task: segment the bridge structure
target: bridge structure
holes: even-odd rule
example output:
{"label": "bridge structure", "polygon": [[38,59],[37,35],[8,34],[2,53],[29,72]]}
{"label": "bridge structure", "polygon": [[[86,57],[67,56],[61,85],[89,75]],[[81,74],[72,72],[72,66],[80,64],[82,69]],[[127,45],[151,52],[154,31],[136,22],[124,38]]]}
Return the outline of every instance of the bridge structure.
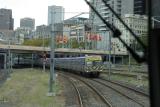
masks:
{"label": "bridge structure", "polygon": [[[20,57],[24,58],[29,56],[32,60],[34,59],[34,55],[42,55],[46,54],[49,55],[51,50],[50,47],[42,47],[30,46],[14,45],[4,45],[0,44],[0,54],[3,58],[4,56],[4,61],[0,61],[1,62],[5,63],[0,65],[4,65],[3,69],[4,68],[8,68],[7,65],[8,62],[10,66],[11,64],[12,66],[13,58],[18,57],[18,60]],[[128,54],[126,53],[120,52],[116,53],[112,51],[111,50],[111,55],[109,51],[99,50],[92,50],[76,49],[62,48],[58,48],[56,49],[55,50],[55,57],[68,57],[79,56],[83,56],[87,54],[88,55],[101,55],[103,60],[103,61],[107,61],[109,58],[109,53],[111,56],[111,60],[114,64],[116,61],[121,62],[122,65],[124,61],[122,60],[127,57],[128,57]],[[26,55],[27,54],[29,55]],[[33,64],[32,65],[33,67]]]}
{"label": "bridge structure", "polygon": [[[51,50],[50,47],[39,47],[31,46],[13,45],[4,45],[0,44],[0,71],[4,70],[5,74],[9,77],[12,70],[12,66],[15,61],[17,61],[19,66],[20,62],[21,64],[21,59],[23,59],[23,63],[25,64],[25,63],[29,62],[28,64],[32,69],[34,66],[34,59],[36,55],[45,55],[43,54],[49,55]],[[111,51],[111,55],[109,51],[99,50],[93,50],[75,49],[62,48],[58,48],[56,49],[55,50],[55,57],[72,57],[83,56],[87,54],[88,55],[101,55],[104,62],[109,60],[109,53],[111,56],[111,60],[115,65],[116,63],[117,62],[123,64],[124,62],[124,58],[128,57],[128,54],[126,53],[119,52],[119,53]],[[43,64],[43,69],[45,69],[45,64]],[[44,58],[44,63],[45,61],[45,57]]]}
{"label": "bridge structure", "polygon": [[[45,52],[49,53],[51,49],[49,48],[51,47],[42,47],[30,46],[14,45],[1,45],[0,43],[0,50],[3,51],[1,50],[5,51],[10,50],[10,52],[15,53],[36,53]],[[87,54],[91,54],[104,55],[108,55],[109,53],[109,51],[103,50],[91,50],[77,49],[61,48],[57,48],[56,50],[55,48],[55,53],[65,53],[63,54],[68,53]],[[111,55],[122,56],[126,56],[129,55],[125,52],[117,52],[111,51]]]}

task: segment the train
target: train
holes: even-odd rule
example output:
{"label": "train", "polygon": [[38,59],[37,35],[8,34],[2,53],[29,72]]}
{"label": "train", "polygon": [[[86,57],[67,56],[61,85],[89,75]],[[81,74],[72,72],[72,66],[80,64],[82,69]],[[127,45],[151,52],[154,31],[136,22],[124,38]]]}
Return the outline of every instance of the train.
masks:
{"label": "train", "polygon": [[[101,72],[102,72],[104,68],[103,66],[102,57],[99,55],[93,55],[89,56],[85,55],[86,56],[74,57],[68,57],[58,58],[54,58],[54,63],[55,69],[63,70],[78,74],[83,76],[90,77],[99,77],[100,73]],[[43,66],[43,64],[44,62],[46,67],[50,67],[50,58],[36,58],[36,60],[34,60],[34,65],[39,66]]]}

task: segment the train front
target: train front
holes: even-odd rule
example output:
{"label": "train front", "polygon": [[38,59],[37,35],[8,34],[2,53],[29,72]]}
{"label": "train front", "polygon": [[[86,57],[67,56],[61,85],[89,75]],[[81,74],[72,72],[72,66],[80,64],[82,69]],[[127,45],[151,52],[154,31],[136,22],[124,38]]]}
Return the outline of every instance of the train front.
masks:
{"label": "train front", "polygon": [[98,77],[101,71],[103,71],[103,68],[102,57],[98,55],[93,55],[95,56],[86,56],[85,61],[85,74],[90,77]]}

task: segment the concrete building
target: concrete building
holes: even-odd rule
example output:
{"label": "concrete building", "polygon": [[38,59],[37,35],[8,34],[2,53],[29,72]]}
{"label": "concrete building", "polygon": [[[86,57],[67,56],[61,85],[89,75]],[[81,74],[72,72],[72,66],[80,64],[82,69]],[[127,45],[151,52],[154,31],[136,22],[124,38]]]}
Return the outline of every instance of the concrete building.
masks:
{"label": "concrete building", "polygon": [[[137,14],[142,15],[146,14],[146,0],[106,0],[109,5],[110,5],[119,16],[122,16],[126,14]],[[114,24],[115,15],[111,12],[109,8],[105,6],[105,4],[100,0],[90,0],[90,1],[92,4],[96,9],[102,16],[104,18],[111,24],[113,23]],[[94,10],[90,10],[90,19],[93,20],[93,23],[96,24],[103,26],[102,21],[101,22],[97,15],[92,11]]]}
{"label": "concrete building", "polygon": [[[145,14],[146,12],[146,0],[106,0],[108,4],[112,7],[117,14],[122,17],[126,14]],[[94,10],[90,10],[90,17],[89,17],[91,21],[92,31],[95,32],[101,32],[102,35],[106,35],[107,36],[103,36],[103,40],[105,40],[106,41],[101,41],[97,43],[97,49],[100,49],[109,50],[109,46],[108,43],[110,43],[109,38],[110,31],[103,23],[99,18],[93,11]],[[90,0],[90,1],[97,11],[101,14],[103,18],[111,24],[115,24],[115,23],[117,19],[114,14],[110,11],[108,7],[106,7],[104,3],[100,0]],[[104,44],[108,46],[106,46],[102,45]]]}
{"label": "concrete building", "polygon": [[79,42],[84,42],[85,38],[85,36],[84,32],[85,34],[84,29],[84,24],[78,24],[80,25],[71,26],[70,37],[70,39],[74,39],[74,38]]}
{"label": "concrete building", "polygon": [[[142,15],[126,14],[123,18],[123,19],[128,26],[133,30],[138,37],[145,36],[147,36],[147,25],[148,27],[147,20],[148,20],[147,16]],[[134,38],[130,33],[121,23],[122,22],[118,22],[120,21],[118,20],[115,21],[115,25],[122,33],[121,37],[128,45],[132,45],[133,43],[137,43],[136,42]],[[126,48],[123,45],[118,39],[112,38],[112,45],[111,43],[112,50],[117,51],[127,52]]]}
{"label": "concrete building", "polygon": [[27,27],[20,27],[16,29],[15,32],[15,39],[16,39],[18,44],[22,44],[23,43],[25,39],[32,39],[34,35],[34,31]]}
{"label": "concrete building", "polygon": [[20,20],[20,27],[23,27],[24,29],[24,27],[29,29],[34,30],[35,26],[35,19],[31,18],[23,18],[21,19]]}
{"label": "concrete building", "polygon": [[36,29],[36,33],[34,37],[35,38],[50,38],[51,32],[51,27],[46,25],[39,25],[41,26],[37,26]]}
{"label": "concrete building", "polygon": [[64,8],[62,6],[58,6],[52,5],[53,6],[48,6],[48,25],[57,23],[61,23],[64,19]]}
{"label": "concrete building", "polygon": [[14,28],[14,19],[12,17],[12,10],[10,9],[0,9],[0,29],[3,30],[13,30]]}
{"label": "concrete building", "polygon": [[134,0],[134,14],[145,15],[146,15],[147,9],[147,0]]}
{"label": "concrete building", "polygon": [[[92,42],[88,40],[87,41],[86,35],[87,37],[87,32],[88,32],[90,31],[89,20],[88,18],[78,17],[74,17],[76,18],[72,18],[70,19],[64,20],[63,27],[63,36],[64,34],[67,38],[68,37],[69,42],[71,43],[76,40],[78,43],[83,43],[81,42],[85,43],[85,47],[82,47],[88,49],[89,49],[89,45],[86,45]],[[69,44],[70,47],[72,44]]]}
{"label": "concrete building", "polygon": [[16,42],[14,34],[14,31],[12,30],[0,30],[0,39],[3,40],[3,43],[8,44],[9,44],[10,41],[10,44],[15,44]]}
{"label": "concrete building", "polygon": [[20,29],[16,29],[15,32],[15,38],[17,42],[16,44],[23,44],[25,39],[25,35]]}
{"label": "concrete building", "polygon": [[[34,38],[50,38],[51,36],[51,27],[52,29],[51,25],[39,25],[41,26],[37,26],[36,29],[36,34]],[[59,35],[63,35],[63,23],[57,23],[55,24],[54,25],[54,34],[55,36]]]}
{"label": "concrete building", "polygon": [[[132,0],[108,0],[107,2],[114,10],[119,16],[123,16],[125,14],[133,14],[134,12],[134,7],[133,9],[134,3],[134,1]],[[108,7],[106,7],[104,3],[100,0],[90,0],[92,4],[96,9],[102,16],[104,18],[111,24],[115,23],[114,22],[115,17],[113,13],[112,13]],[[99,25],[99,29],[101,30],[105,30],[106,29],[102,26],[105,26],[95,13],[94,14],[93,10],[90,10],[90,20],[92,20],[94,25]]]}

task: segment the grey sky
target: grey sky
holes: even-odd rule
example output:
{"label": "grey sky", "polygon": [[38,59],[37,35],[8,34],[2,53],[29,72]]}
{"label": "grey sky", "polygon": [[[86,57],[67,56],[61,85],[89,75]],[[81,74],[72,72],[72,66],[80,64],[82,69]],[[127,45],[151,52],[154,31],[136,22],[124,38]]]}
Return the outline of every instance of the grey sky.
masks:
{"label": "grey sky", "polygon": [[[16,28],[20,26],[20,18],[28,17],[35,18],[36,23],[36,27],[38,25],[44,24],[47,24],[48,8],[48,6],[52,5],[63,6],[65,8],[65,12],[88,12],[89,10],[88,6],[87,5],[84,1],[85,0],[0,0],[0,8],[3,8],[12,9],[13,16],[14,20],[14,28]],[[66,13],[65,15],[65,19],[69,18],[78,14],[79,13]]]}

